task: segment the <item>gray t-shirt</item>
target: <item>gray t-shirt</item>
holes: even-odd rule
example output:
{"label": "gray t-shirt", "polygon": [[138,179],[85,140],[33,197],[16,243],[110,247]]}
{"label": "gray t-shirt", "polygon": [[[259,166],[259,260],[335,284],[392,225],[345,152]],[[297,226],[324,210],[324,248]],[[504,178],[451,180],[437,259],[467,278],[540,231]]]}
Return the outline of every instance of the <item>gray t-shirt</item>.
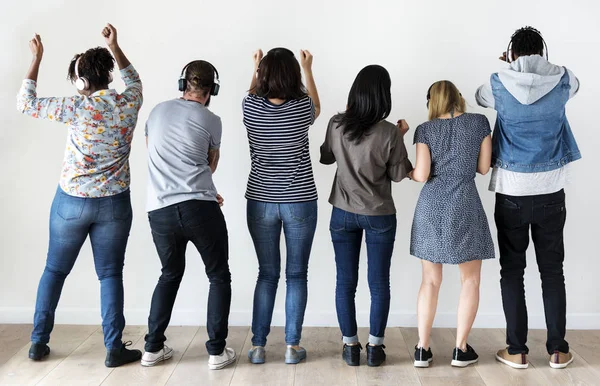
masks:
{"label": "gray t-shirt", "polygon": [[337,163],[337,170],[329,201],[334,206],[345,211],[362,215],[374,216],[395,214],[396,210],[392,196],[391,182],[403,180],[413,168],[408,157],[402,134],[397,126],[385,120],[375,124],[361,140],[358,144],[349,140],[343,133],[343,129],[337,122],[338,116],[334,116],[330,121],[327,129],[326,138],[321,148],[321,163],[328,164]]}
{"label": "gray t-shirt", "polygon": [[148,144],[148,162],[149,174],[147,194],[147,208],[148,212],[189,200],[215,201],[217,192],[212,179],[212,173],[209,166],[208,157],[209,150],[219,148],[222,134],[222,126],[220,118],[201,104],[196,102],[182,99],[174,99],[158,104],[151,112],[146,124],[146,133]]}

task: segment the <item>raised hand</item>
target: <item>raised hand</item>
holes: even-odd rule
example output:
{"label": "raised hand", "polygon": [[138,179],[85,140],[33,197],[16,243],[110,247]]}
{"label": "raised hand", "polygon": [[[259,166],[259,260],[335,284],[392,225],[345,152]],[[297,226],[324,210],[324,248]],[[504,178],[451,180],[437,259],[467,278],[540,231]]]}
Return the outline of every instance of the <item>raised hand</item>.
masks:
{"label": "raised hand", "polygon": [[404,136],[409,130],[409,126],[407,122],[403,119],[399,119],[397,123],[397,127],[399,128],[402,135]]}
{"label": "raised hand", "polygon": [[313,55],[307,50],[301,50],[300,53],[300,63],[302,67],[305,71],[310,70],[312,69]]}
{"label": "raised hand", "polygon": [[503,54],[498,58],[501,60],[505,62],[507,61],[507,52],[503,52]]}
{"label": "raised hand", "polygon": [[35,34],[33,38],[29,41],[29,45],[32,55],[34,59],[41,60],[44,51],[43,46],[40,35],[36,34]]}
{"label": "raised hand", "polygon": [[259,64],[263,57],[263,52],[260,48],[253,53],[253,57],[254,63],[256,68],[258,68]]}
{"label": "raised hand", "polygon": [[117,32],[116,28],[109,23],[107,23],[107,25],[103,28],[102,33],[108,46],[111,47],[118,45],[117,38]]}

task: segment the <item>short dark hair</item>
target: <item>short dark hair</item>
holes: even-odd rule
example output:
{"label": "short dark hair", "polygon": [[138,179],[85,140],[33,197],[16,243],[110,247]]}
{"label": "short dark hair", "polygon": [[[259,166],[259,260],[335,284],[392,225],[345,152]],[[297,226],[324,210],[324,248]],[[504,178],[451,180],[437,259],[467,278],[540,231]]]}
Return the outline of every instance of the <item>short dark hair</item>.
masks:
{"label": "short dark hair", "polygon": [[255,89],[250,91],[255,93],[259,96],[265,98],[274,98],[288,100],[299,99],[306,96],[306,90],[302,82],[302,78],[300,66],[291,50],[284,48],[275,48],[270,50],[260,62],[257,74],[257,80]]}
{"label": "short dark hair", "polygon": [[349,140],[358,143],[368,134],[372,126],[388,117],[391,111],[392,106],[391,97],[391,79],[387,70],[383,67],[379,65],[369,65],[361,70],[358,74],[349,92],[346,111],[338,116],[336,120],[343,129],[343,133],[347,136]]}
{"label": "short dark hair", "polygon": [[544,41],[539,30],[529,26],[527,26],[517,30],[511,37],[512,49],[512,53],[516,56],[543,55],[544,49]]}
{"label": "short dark hair", "polygon": [[80,77],[86,78],[92,87],[103,87],[108,85],[110,73],[114,68],[114,58],[106,48],[101,47],[97,47],[88,50],[82,54],[77,54],[70,63],[68,71],[67,79],[74,83],[77,79],[75,69],[78,58],[79,60],[77,71]]}

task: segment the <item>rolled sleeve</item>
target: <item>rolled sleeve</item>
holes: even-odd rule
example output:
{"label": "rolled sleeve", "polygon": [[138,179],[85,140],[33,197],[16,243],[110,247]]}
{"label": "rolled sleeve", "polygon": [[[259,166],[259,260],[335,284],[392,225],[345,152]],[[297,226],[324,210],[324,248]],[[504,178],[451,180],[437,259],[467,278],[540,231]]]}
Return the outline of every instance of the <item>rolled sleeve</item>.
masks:
{"label": "rolled sleeve", "polygon": [[495,100],[490,82],[488,82],[479,87],[475,95],[476,101],[479,106],[489,108],[495,108]]}
{"label": "rolled sleeve", "polygon": [[320,148],[320,164],[330,165],[336,162],[335,156],[332,149],[331,144],[331,140],[332,130],[334,130],[334,118],[332,118],[328,125],[324,142]]}
{"label": "rolled sleeve", "polygon": [[395,130],[391,141],[390,156],[387,165],[387,174],[390,179],[395,182],[399,182],[408,176],[408,173],[413,170],[412,164],[408,158],[408,156],[403,137],[398,130]]}

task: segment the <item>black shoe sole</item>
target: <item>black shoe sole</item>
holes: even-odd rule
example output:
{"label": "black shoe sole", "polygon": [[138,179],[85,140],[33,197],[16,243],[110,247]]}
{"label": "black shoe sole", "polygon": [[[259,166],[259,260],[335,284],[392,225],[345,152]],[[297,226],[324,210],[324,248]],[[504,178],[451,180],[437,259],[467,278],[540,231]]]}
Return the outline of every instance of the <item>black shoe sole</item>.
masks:
{"label": "black shoe sole", "polygon": [[379,362],[375,363],[373,362],[369,362],[367,363],[369,367],[378,367],[382,365],[385,361],[386,360]]}

